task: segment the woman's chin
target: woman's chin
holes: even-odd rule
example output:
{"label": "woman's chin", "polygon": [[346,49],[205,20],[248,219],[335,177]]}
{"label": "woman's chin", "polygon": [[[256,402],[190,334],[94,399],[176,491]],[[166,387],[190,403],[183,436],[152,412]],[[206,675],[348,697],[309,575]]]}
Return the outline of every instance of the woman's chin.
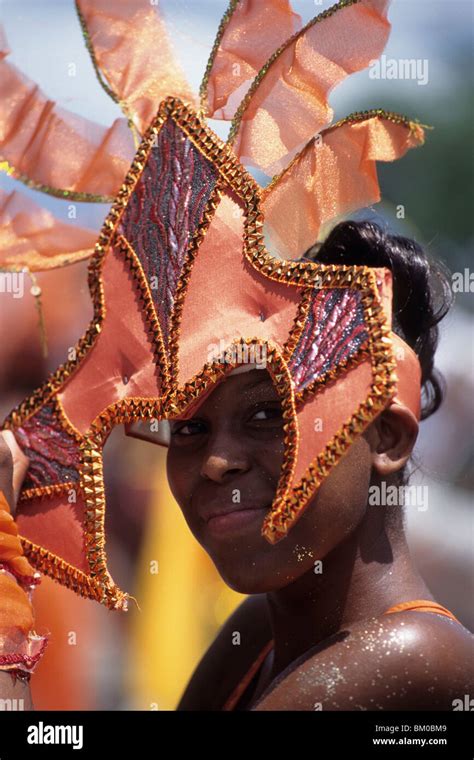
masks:
{"label": "woman's chin", "polygon": [[256,594],[267,593],[278,590],[289,584],[292,578],[289,573],[283,573],[277,567],[270,569],[267,562],[263,563],[249,559],[247,560],[238,557],[238,567],[237,564],[231,566],[229,562],[229,557],[223,558],[217,558],[210,555],[216,568],[224,583],[237,593],[244,594]]}
{"label": "woman's chin", "polygon": [[221,574],[223,581],[234,591],[240,594],[248,595],[265,593],[270,590],[267,586],[254,578],[253,579],[249,578],[243,579],[241,577],[237,578],[225,576]]}
{"label": "woman's chin", "polygon": [[243,567],[240,560],[238,567],[230,566],[228,561],[219,561],[212,557],[217,570],[224,583],[234,591],[241,594],[252,594],[265,593],[270,590],[271,582],[267,584],[256,563],[255,566],[249,565]]}

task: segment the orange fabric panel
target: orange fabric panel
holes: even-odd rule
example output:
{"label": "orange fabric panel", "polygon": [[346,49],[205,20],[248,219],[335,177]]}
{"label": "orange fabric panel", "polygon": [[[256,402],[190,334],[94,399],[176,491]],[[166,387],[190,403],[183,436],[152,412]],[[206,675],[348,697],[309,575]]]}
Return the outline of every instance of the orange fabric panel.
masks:
{"label": "orange fabric panel", "polygon": [[97,237],[96,231],[65,223],[21,193],[14,190],[8,194],[0,189],[0,267],[15,269],[27,267],[34,272],[58,267],[87,258],[92,254]]}
{"label": "orange fabric panel", "polygon": [[165,24],[160,15],[158,4],[136,0],[118,3],[114,0],[79,0],[78,5],[84,18],[97,62],[105,79],[114,92],[123,108],[131,117],[139,132],[143,133],[155,114],[161,100],[170,95],[176,96],[196,106],[196,99],[175,59]]}
{"label": "orange fabric panel", "polygon": [[307,24],[290,44],[274,59],[249,99],[237,132],[233,148],[243,164],[257,167],[270,176],[282,170],[292,156],[315,134],[331,122],[333,111],[328,102],[329,92],[350,74],[365,68],[382,53],[390,33],[390,25],[386,18],[387,0],[362,0],[355,4],[340,7],[329,16],[320,15]]}
{"label": "orange fabric panel", "polygon": [[267,0],[260,2],[253,0],[241,0],[234,9],[226,25],[213,62],[207,85],[207,105],[206,114],[209,118],[229,120],[234,116],[236,109],[259,70],[276,49],[296,32],[300,30],[302,25],[301,17],[292,10],[290,0]]}
{"label": "orange fabric panel", "polygon": [[39,576],[23,555],[23,551],[16,524],[10,512],[9,506],[4,494],[0,490],[0,670],[18,669],[32,671],[41,657],[47,642],[45,637],[37,636],[33,629],[34,625],[34,615],[30,597],[31,590],[38,581]]}
{"label": "orange fabric panel", "polygon": [[[239,336],[283,343],[291,329],[301,296],[299,288],[269,280],[255,270],[243,256],[243,210],[229,195],[224,193],[193,265],[183,308],[180,329],[179,382],[183,383],[199,372],[204,364],[218,357],[209,355],[212,348],[218,353]],[[256,360],[265,363],[265,356],[255,352]],[[203,299],[203,293],[208,292],[210,286],[212,298]],[[220,284],[215,289],[211,286],[213,282]]]}
{"label": "orange fabric panel", "polygon": [[404,124],[399,124],[376,116],[362,121],[346,123],[323,132],[318,139],[312,140],[282,175],[270,186],[262,191],[262,209],[265,219],[264,233],[272,249],[276,248],[280,256],[287,259],[295,259],[303,255],[307,249],[315,243],[324,224],[342,215],[380,201],[380,190],[377,177],[376,161],[393,161],[402,157],[410,149],[423,143],[423,129],[413,124],[410,129]]}
{"label": "orange fabric panel", "polygon": [[27,78],[13,65],[4,60],[6,52],[0,50],[0,79],[2,86],[0,101],[0,130],[2,146],[0,159],[7,160],[14,168],[16,173],[27,176],[31,180],[52,188],[103,195],[112,195],[117,192],[134,154],[134,145],[132,135],[124,118],[116,119],[112,126],[107,128],[58,106],[41,91],[36,83]]}
{"label": "orange fabric panel", "polygon": [[109,405],[128,397],[159,397],[160,380],[153,359],[153,348],[145,313],[136,287],[130,276],[128,265],[112,246],[107,253],[103,265],[103,276],[106,316],[94,346],[58,395],[69,420],[83,434],[90,428],[92,420]]}

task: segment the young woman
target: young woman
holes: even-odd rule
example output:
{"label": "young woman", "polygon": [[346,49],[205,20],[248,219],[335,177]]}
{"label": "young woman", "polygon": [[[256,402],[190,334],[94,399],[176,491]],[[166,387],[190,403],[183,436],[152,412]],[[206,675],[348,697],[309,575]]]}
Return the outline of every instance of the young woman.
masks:
{"label": "young woman", "polygon": [[[369,505],[368,492],[371,486],[407,484],[407,465],[418,434],[418,423],[408,408],[393,404],[380,414],[336,465],[288,536],[276,545],[270,545],[259,532],[276,490],[283,453],[283,421],[278,397],[267,370],[253,369],[232,375],[206,398],[194,418],[172,422],[167,467],[171,489],[194,536],[209,554],[225,582],[236,591],[250,595],[224,625],[197,668],[179,704],[178,710],[453,710],[453,701],[470,693],[474,679],[472,636],[451,612],[437,603],[411,560],[404,529],[403,506]],[[375,223],[340,223],[321,246],[310,249],[305,256],[321,263],[354,264],[391,268],[394,278],[393,329],[414,349],[421,363],[424,400],[422,419],[435,412],[442,401],[442,382],[433,366],[439,323],[450,306],[450,287],[440,268],[429,262],[416,242],[385,234]],[[442,294],[440,307],[435,304],[435,279]]]}
{"label": "young woman", "polygon": [[[70,358],[5,421],[39,463],[23,508],[39,518],[29,521],[29,536],[49,573],[70,587],[117,609],[126,607],[126,595],[111,582],[106,565],[104,527],[105,493],[101,472],[103,443],[114,424],[149,419],[158,398],[166,414],[174,415],[168,465],[171,486],[191,529],[231,587],[250,596],[226,624],[194,674],[179,709],[452,709],[453,698],[463,698],[472,680],[470,635],[452,615],[437,604],[409,559],[401,509],[368,504],[368,487],[401,483],[419,428],[414,412],[402,403],[389,405],[348,449],[285,539],[271,545],[261,534],[262,520],[274,498],[284,454],[283,419],[275,389],[265,369],[230,375],[203,403],[193,419],[179,421],[173,411],[203,386],[202,363],[207,340],[240,326],[283,340],[301,338],[306,317],[319,335],[320,323],[311,310],[319,288],[300,294],[292,285],[315,284],[308,266],[297,271],[266,258],[264,236],[290,264],[330,220],[380,200],[375,162],[396,160],[424,141],[423,125],[383,109],[356,112],[334,123],[328,95],[346,76],[368,67],[383,53],[390,31],[387,0],[343,0],[304,23],[288,2],[239,2],[231,1],[218,28],[197,96],[187,85],[169,49],[164,22],[154,12],[138,16],[124,3],[119,33],[111,42],[109,16],[82,2],[80,25],[96,71],[144,71],[124,93],[120,77],[109,83],[114,100],[126,104],[128,125],[143,138],[125,179],[124,154],[114,155],[108,133],[96,127],[97,145],[90,138],[90,124],[76,122],[84,162],[69,161],[70,145],[61,145],[54,112],[48,125],[56,150],[39,162],[55,178],[54,193],[65,199],[117,197],[102,228],[88,275],[95,317]],[[419,356],[425,393],[425,418],[441,403],[441,389],[433,369],[438,323],[446,309],[436,312],[430,288],[430,266],[415,243],[383,235],[374,225],[349,223],[338,226],[320,248],[310,253],[317,261],[391,268],[395,277],[394,328]],[[45,269],[84,257],[92,245],[89,234],[74,227],[82,242],[71,234],[66,252],[33,241],[19,260],[15,235],[4,260]],[[385,348],[373,281],[342,314],[342,324],[353,326],[356,349],[367,311],[373,358]],[[13,168],[31,164],[30,148],[43,124],[29,118],[39,110],[24,106],[9,133],[14,134],[20,117],[26,148],[11,145],[5,157]],[[11,85],[30,107],[32,87],[6,66]],[[226,142],[218,141],[205,120],[215,118],[230,122]],[[54,433],[64,446],[64,462],[58,463],[43,441]],[[390,387],[388,359],[374,384],[373,397]],[[316,339],[295,359],[299,370],[318,348]],[[257,169],[272,180],[261,188],[244,169]],[[67,501],[72,482],[80,492],[77,501]],[[34,185],[50,192],[42,176],[33,175]],[[220,298],[207,297],[210,277]],[[331,361],[342,346],[333,340]],[[370,396],[364,409],[379,408]],[[262,301],[275,318],[267,320]],[[72,187],[71,164],[78,169]],[[212,304],[203,316],[199,306]]]}
{"label": "young woman", "polygon": [[[392,403],[354,442],[323,483],[309,506],[285,539],[272,546],[260,535],[262,520],[272,502],[280,471],[284,448],[281,406],[269,373],[262,368],[233,373],[205,399],[194,418],[172,421],[167,465],[170,484],[192,533],[212,558],[225,582],[237,591],[249,595],[222,628],[193,675],[177,710],[426,710],[452,710],[454,701],[470,693],[473,681],[472,637],[451,612],[437,603],[411,561],[404,530],[403,506],[369,505],[369,487],[407,484],[407,465],[417,437],[418,425],[410,409]],[[375,224],[348,222],[339,224],[320,247],[309,250],[306,257],[322,263],[362,264],[390,268],[394,277],[393,330],[415,350],[421,362],[424,399],[422,419],[435,412],[442,400],[442,385],[433,365],[440,321],[449,308],[451,290],[440,269],[429,262],[415,242],[385,234]],[[13,506],[28,463],[8,430],[0,438],[0,488]],[[0,697],[21,697],[30,705],[28,684],[0,671]],[[439,308],[435,296],[435,280],[442,295]],[[4,539],[13,537],[9,519]],[[2,618],[18,627],[10,612]],[[11,573],[3,579],[13,587]],[[22,631],[25,646],[29,632]]]}

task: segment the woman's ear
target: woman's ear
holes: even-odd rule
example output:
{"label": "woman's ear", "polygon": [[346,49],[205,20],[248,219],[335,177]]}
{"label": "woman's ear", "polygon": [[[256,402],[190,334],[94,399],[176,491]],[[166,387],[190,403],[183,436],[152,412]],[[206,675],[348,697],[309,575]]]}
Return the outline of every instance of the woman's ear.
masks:
{"label": "woman's ear", "polygon": [[393,403],[377,417],[373,424],[372,439],[372,464],[379,476],[388,476],[403,468],[410,456],[417,438],[419,427],[417,419],[411,410],[399,403]]}

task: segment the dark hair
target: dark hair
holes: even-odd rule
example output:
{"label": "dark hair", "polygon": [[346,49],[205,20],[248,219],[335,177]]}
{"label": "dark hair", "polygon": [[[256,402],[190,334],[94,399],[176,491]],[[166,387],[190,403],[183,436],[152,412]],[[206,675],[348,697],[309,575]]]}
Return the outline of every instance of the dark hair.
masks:
{"label": "dark hair", "polygon": [[[445,392],[444,378],[434,366],[435,353],[439,338],[439,324],[451,307],[453,299],[449,273],[442,263],[429,258],[420,245],[412,239],[388,233],[373,221],[345,221],[334,227],[324,242],[312,245],[303,256],[319,263],[330,264],[363,265],[389,268],[393,275],[392,330],[412,347],[419,358],[422,371],[422,398],[421,419],[425,419],[436,411],[442,403]],[[398,531],[404,527],[404,509],[387,508],[387,526]],[[397,473],[398,484],[407,485],[411,472],[407,465]]]}
{"label": "dark hair", "polygon": [[444,378],[434,366],[434,359],[439,337],[438,323],[443,319],[452,304],[453,297],[448,270],[441,263],[430,259],[419,244],[412,239],[387,233],[377,223],[370,221],[345,221],[334,227],[324,242],[313,245],[303,256],[319,263],[330,264],[365,265],[373,267],[387,267],[393,272],[393,321],[392,328],[418,355],[422,370],[422,402],[421,419],[425,419],[436,411],[442,403],[445,390]]}

